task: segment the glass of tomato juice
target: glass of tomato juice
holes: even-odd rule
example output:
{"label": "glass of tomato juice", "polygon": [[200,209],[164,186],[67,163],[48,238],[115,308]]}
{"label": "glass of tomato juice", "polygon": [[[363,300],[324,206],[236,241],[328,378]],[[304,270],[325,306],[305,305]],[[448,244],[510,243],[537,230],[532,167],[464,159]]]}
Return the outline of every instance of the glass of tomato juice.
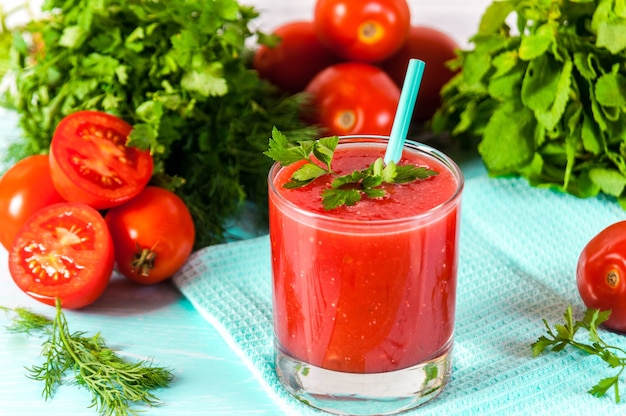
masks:
{"label": "glass of tomato juice", "polygon": [[[331,185],[321,177],[302,188],[288,189],[283,187],[297,166],[274,165],[269,172],[269,215],[273,284],[273,311],[277,376],[287,390],[303,402],[332,413],[362,415],[395,413],[415,407],[437,396],[450,377],[454,325],[461,199],[464,178],[457,165],[446,155],[429,146],[407,140],[399,164],[408,163],[436,170],[437,175],[411,183],[389,185],[385,198],[365,199],[352,206],[342,206],[326,211],[321,204],[321,191]],[[388,138],[375,136],[341,137],[332,162],[333,172],[344,174],[363,169],[385,153]]]}

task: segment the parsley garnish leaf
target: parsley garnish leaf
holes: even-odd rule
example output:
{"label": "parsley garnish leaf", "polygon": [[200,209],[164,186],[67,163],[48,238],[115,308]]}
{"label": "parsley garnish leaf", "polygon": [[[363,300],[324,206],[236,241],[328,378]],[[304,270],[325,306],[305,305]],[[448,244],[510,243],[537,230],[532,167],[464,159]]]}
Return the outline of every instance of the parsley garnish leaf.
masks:
{"label": "parsley garnish leaf", "polygon": [[426,179],[430,177],[439,174],[433,170],[426,167],[420,166],[406,165],[396,166],[396,174],[393,182],[399,184],[412,182],[418,180]]}
{"label": "parsley garnish leaf", "polygon": [[320,138],[316,146],[313,146],[312,151],[316,158],[326,165],[327,171],[331,171],[331,165],[334,152],[338,144],[338,137],[336,136]]}
{"label": "parsley garnish leaf", "polygon": [[[544,318],[543,322],[548,334],[540,336],[531,346],[533,357],[536,357],[546,350],[557,352],[563,351],[569,345],[587,354],[597,356],[608,364],[609,368],[619,368],[618,372],[613,376],[601,379],[587,392],[596,397],[601,397],[607,394],[608,390],[613,388],[616,403],[620,403],[619,383],[620,377],[626,367],[626,351],[619,347],[607,344],[600,336],[597,328],[610,317],[610,311],[600,311],[596,309],[588,309],[582,320],[575,321],[571,305],[569,305],[564,314],[564,324],[556,324],[554,331]],[[580,329],[587,330],[589,343],[580,341],[576,336]]]}
{"label": "parsley garnish leaf", "polygon": [[[325,209],[329,210],[342,206],[352,206],[361,201],[363,195],[371,199],[383,198],[388,194],[381,186],[385,184],[401,184],[426,179],[439,173],[431,169],[410,165],[397,166],[393,161],[386,165],[381,157],[377,159],[365,169],[338,176],[332,169],[333,156],[339,140],[338,136],[333,136],[322,138],[316,141],[300,141],[297,146],[289,142],[284,134],[274,128],[269,143],[269,149],[264,154],[283,166],[298,162],[305,162],[292,175],[289,181],[282,186],[288,189],[293,189],[305,186],[322,176],[327,174],[335,175],[331,183],[331,188],[322,191],[322,204]],[[312,155],[317,161],[313,160]]]}
{"label": "parsley garnish leaf", "polygon": [[353,206],[361,200],[361,192],[356,189],[348,189],[331,188],[325,189],[322,193],[323,201],[323,205],[326,210],[330,210],[337,207],[344,205],[349,206]]}
{"label": "parsley garnish leaf", "polygon": [[307,184],[321,176],[329,172],[328,171],[313,163],[307,163],[295,172],[292,176],[290,185],[286,187],[293,188],[293,183],[300,183],[302,187]]}
{"label": "parsley garnish leaf", "polygon": [[285,166],[287,166],[308,157],[313,147],[313,141],[300,141],[298,146],[290,146],[286,137],[284,134],[274,127],[272,133],[272,138],[269,143],[269,150],[265,151],[264,154]]}

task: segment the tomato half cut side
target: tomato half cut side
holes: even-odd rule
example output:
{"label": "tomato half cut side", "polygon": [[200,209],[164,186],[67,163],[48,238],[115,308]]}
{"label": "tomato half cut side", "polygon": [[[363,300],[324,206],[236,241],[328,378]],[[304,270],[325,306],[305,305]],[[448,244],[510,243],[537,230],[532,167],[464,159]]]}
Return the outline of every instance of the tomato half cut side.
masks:
{"label": "tomato half cut side", "polygon": [[111,236],[104,220],[100,213],[86,204],[66,202],[47,206],[36,212],[23,226],[16,237],[9,253],[9,270],[14,281],[20,289],[33,298],[48,305],[55,305],[55,298],[60,298],[62,307],[70,309],[82,308],[94,302],[105,290],[110,279],[114,264],[114,251]]}
{"label": "tomato half cut side", "polygon": [[68,201],[85,203],[97,209],[104,209],[121,204],[139,193],[147,184],[151,177],[153,169],[153,160],[149,151],[126,145],[132,126],[114,115],[97,111],[79,111],[63,118],[54,132],[50,147],[50,166],[52,180],[57,191]]}

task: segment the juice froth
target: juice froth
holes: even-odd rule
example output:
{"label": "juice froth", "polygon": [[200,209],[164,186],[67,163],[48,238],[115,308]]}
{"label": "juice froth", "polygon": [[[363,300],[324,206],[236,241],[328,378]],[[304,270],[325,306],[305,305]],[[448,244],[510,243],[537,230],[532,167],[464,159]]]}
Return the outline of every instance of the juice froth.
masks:
{"label": "juice froth", "polygon": [[[449,347],[453,335],[456,283],[459,213],[459,195],[463,179],[449,166],[434,157],[406,150],[400,164],[410,163],[431,168],[440,173],[423,181],[387,187],[388,196],[381,200],[363,200],[355,206],[325,211],[321,203],[321,191],[328,186],[327,178],[320,178],[312,184],[295,190],[281,188],[298,166],[283,167],[271,179],[276,192],[270,192],[270,232],[272,244],[274,323],[276,338],[281,348],[297,359],[321,368],[352,373],[377,373],[403,369],[424,361]],[[333,161],[333,170],[341,174],[365,168],[384,153],[384,144],[362,144],[337,147]]]}

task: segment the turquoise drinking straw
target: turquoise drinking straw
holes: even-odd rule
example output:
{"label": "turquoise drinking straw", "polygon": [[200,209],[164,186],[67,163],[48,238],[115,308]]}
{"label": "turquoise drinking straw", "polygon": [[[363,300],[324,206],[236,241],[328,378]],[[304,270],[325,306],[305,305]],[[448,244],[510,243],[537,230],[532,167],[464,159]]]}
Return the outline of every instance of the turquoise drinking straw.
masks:
{"label": "turquoise drinking straw", "polygon": [[410,125],[415,104],[422,78],[425,64],[422,60],[416,59],[410,59],[404,81],[389,140],[384,158],[385,165],[392,161],[396,163],[400,160],[404,144]]}

